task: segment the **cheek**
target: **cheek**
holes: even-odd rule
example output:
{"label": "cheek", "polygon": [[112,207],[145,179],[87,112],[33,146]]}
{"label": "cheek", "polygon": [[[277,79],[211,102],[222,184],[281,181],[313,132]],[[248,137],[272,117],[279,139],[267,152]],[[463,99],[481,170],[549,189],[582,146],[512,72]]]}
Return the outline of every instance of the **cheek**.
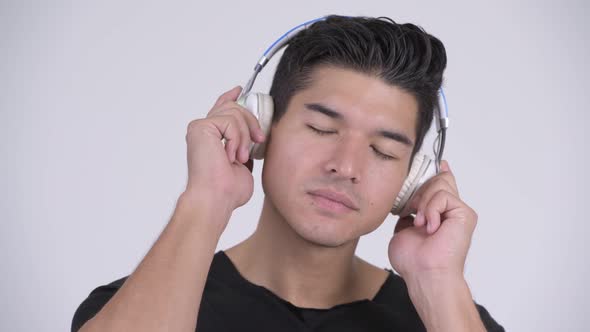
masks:
{"label": "cheek", "polygon": [[[293,125],[279,128],[275,130],[275,134],[267,148],[265,164],[269,161],[274,173],[275,169],[283,175],[292,176],[302,172],[312,164],[313,160],[317,160],[317,141],[314,142],[301,128],[298,128]],[[282,180],[288,181],[289,177]],[[286,121],[286,118],[281,121]]]}
{"label": "cheek", "polygon": [[394,174],[390,171],[387,172],[383,171],[381,172],[372,172],[367,184],[368,194],[364,197],[370,197],[368,204],[370,209],[374,209],[376,211],[390,210],[394,202],[396,197],[400,190],[404,180],[403,174]]}
{"label": "cheek", "polygon": [[304,168],[302,164],[305,160],[301,152],[297,151],[295,144],[290,144],[280,137],[274,137],[267,147],[262,175],[263,188],[266,194],[268,188],[273,192],[284,191],[288,188],[292,188],[295,184],[299,172]]}

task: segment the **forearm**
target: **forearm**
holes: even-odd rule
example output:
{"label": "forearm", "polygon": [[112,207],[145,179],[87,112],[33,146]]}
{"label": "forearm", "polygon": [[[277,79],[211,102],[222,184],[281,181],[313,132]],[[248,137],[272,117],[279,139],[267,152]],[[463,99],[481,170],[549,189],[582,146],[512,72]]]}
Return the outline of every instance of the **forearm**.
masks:
{"label": "forearm", "polygon": [[208,273],[219,238],[223,230],[219,225],[225,225],[231,214],[227,209],[214,205],[205,198],[187,197],[183,194],[178,201],[172,218],[158,239],[145,257],[119,290],[95,317],[87,322],[79,331],[194,331],[202,295]]}
{"label": "forearm", "polygon": [[474,332],[475,331],[486,331],[473,300],[471,293],[466,282],[462,276],[454,277],[440,276],[438,277],[416,278],[408,282],[408,288],[411,299],[419,315],[428,331],[451,331],[455,332],[464,331]]}

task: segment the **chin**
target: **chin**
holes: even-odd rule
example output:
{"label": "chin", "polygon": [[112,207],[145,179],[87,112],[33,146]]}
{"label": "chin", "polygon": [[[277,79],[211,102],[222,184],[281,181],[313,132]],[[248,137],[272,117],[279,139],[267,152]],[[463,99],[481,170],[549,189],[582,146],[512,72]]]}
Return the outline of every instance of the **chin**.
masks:
{"label": "chin", "polygon": [[309,243],[319,247],[323,247],[334,248],[349,244],[352,241],[356,241],[360,236],[357,229],[348,224],[346,220],[327,220],[323,218],[303,218],[300,216],[293,218],[285,218],[284,220],[297,235],[304,240]]}

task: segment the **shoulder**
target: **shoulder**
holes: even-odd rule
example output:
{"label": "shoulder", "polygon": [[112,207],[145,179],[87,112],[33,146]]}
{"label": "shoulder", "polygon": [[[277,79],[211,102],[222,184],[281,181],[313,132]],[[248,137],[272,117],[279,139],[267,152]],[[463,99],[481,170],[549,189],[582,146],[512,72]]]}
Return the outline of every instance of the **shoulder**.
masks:
{"label": "shoulder", "polygon": [[[96,287],[78,307],[73,316],[71,327],[71,331],[76,331],[89,320],[93,318],[116,293],[128,279],[128,275],[107,284]],[[212,264],[207,279],[206,288],[211,294],[211,290],[222,295],[221,297],[231,294],[232,291],[222,287],[228,280],[220,280],[229,277],[227,262],[224,261],[223,252],[219,252],[214,255]]]}
{"label": "shoulder", "polygon": [[126,276],[105,285],[100,286],[94,289],[82,303],[80,304],[75,313],[72,320],[71,331],[78,331],[81,326],[96,315],[102,308],[112,297],[124,283],[128,277]]}

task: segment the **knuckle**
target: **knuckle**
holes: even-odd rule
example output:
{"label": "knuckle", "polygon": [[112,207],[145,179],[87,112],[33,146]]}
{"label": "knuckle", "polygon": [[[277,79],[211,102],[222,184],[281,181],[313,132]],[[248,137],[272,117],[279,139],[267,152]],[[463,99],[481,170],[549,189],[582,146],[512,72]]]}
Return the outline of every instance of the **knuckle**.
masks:
{"label": "knuckle", "polygon": [[438,174],[440,175],[435,176],[432,180],[433,183],[437,184],[446,183],[446,180],[444,179],[442,174]]}
{"label": "knuckle", "polygon": [[208,116],[215,114],[222,114],[226,112],[227,110],[232,108],[231,102],[232,103],[234,103],[230,100],[224,100],[214,105],[208,113]]}
{"label": "knuckle", "polygon": [[239,106],[242,111],[245,115],[245,117],[257,123],[257,119],[253,112],[251,111],[247,108],[240,106]]}
{"label": "knuckle", "polygon": [[450,186],[451,183],[450,183],[449,179],[444,176],[444,173],[443,176],[440,177],[439,180],[440,183],[446,186]]}
{"label": "knuckle", "polygon": [[443,189],[438,189],[433,196],[433,199],[437,199],[437,200],[446,198],[448,194],[448,192],[447,191]]}
{"label": "knuckle", "polygon": [[218,104],[217,104],[212,107],[207,114],[207,117],[209,117],[213,115],[222,111],[223,109],[223,102]]}
{"label": "knuckle", "polygon": [[237,108],[237,110],[235,114],[236,118],[238,118],[241,124],[242,123],[246,129],[248,126],[247,116],[243,113],[245,112]]}
{"label": "knuckle", "polygon": [[426,211],[425,212],[426,215],[429,219],[436,218],[437,215],[438,217],[438,212],[432,205],[428,206]]}
{"label": "knuckle", "polygon": [[189,143],[191,135],[192,136],[194,136],[194,134],[197,130],[197,128],[201,125],[202,121],[203,120],[198,119],[190,121],[187,127],[185,138],[186,143]]}
{"label": "knuckle", "polygon": [[199,126],[202,121],[202,119],[196,119],[191,121],[190,121],[187,127],[187,133],[191,132],[191,131],[195,130],[195,128]]}
{"label": "knuckle", "polygon": [[444,188],[448,187],[446,182],[442,179],[441,179],[437,176],[428,180],[423,186],[425,188],[419,188],[421,189],[433,196],[439,191]]}
{"label": "knuckle", "polygon": [[248,138],[250,137],[250,126],[247,119],[243,116],[245,115],[236,115],[238,121],[240,126],[241,135]]}
{"label": "knuckle", "polygon": [[236,132],[236,136],[238,136],[243,139],[245,136],[246,138],[247,127],[243,120],[235,117],[232,117],[232,125],[234,129]]}
{"label": "knuckle", "polygon": [[471,225],[471,227],[475,227],[476,226],[478,217],[476,212],[471,208],[467,206],[463,211],[461,214],[461,219],[463,224],[467,225]]}
{"label": "knuckle", "polygon": [[478,221],[478,215],[476,211],[471,208],[469,208],[470,214],[475,225]]}
{"label": "knuckle", "polygon": [[234,117],[230,115],[226,115],[225,117],[224,115],[224,122],[225,120],[227,124],[225,127],[225,132],[233,136],[236,136],[235,131],[239,131],[239,124],[238,120]]}
{"label": "knuckle", "polygon": [[247,129],[254,125],[258,123],[258,121],[255,115],[248,109],[236,103],[234,103],[234,104],[231,108],[235,113],[238,116],[243,120],[245,125]]}
{"label": "knuckle", "polygon": [[454,179],[454,175],[453,177],[452,173],[446,172],[441,172],[443,173],[439,173],[440,177],[446,179],[448,181],[452,181]]}
{"label": "knuckle", "polygon": [[441,188],[445,188],[450,191],[453,190],[453,186],[451,184],[447,179],[443,177],[439,177],[436,181],[436,186]]}
{"label": "knuckle", "polygon": [[234,119],[236,122],[240,124],[244,124],[245,121],[238,107],[231,107],[231,108],[227,108],[224,113],[224,115],[228,116]]}

